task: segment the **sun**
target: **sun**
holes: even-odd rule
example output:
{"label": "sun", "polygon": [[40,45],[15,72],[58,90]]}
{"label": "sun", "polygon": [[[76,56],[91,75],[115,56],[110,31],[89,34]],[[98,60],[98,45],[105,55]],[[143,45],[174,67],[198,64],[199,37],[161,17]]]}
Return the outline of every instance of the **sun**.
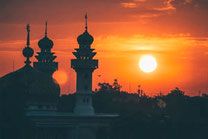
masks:
{"label": "sun", "polygon": [[153,56],[149,55],[144,55],[146,56],[142,56],[139,62],[139,65],[140,69],[144,72],[148,72],[146,73],[152,72],[157,68],[157,64],[156,60]]}
{"label": "sun", "polygon": [[54,71],[53,78],[56,79],[59,84],[63,84],[66,83],[67,79],[67,75],[65,71],[56,71],[55,73]]}

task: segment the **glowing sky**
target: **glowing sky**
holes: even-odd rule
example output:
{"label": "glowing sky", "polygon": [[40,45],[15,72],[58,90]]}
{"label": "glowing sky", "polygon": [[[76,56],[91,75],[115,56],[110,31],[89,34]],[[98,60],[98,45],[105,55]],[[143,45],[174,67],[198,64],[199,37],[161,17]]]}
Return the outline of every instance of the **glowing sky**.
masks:
{"label": "glowing sky", "polygon": [[[136,92],[139,83],[148,95],[156,95],[161,91],[166,94],[172,89],[176,87],[180,88],[190,95],[198,95],[198,91],[208,93],[208,10],[208,0],[75,0],[0,0],[0,76],[7,74],[13,70],[13,62],[16,70],[22,67],[25,59],[22,55],[22,50],[25,45],[26,37],[26,32],[25,27],[27,23],[31,23],[31,46],[36,52],[39,51],[37,43],[44,35],[44,21],[48,21],[48,37],[53,40],[55,44],[53,50],[56,54],[58,58],[55,60],[59,62],[59,69],[66,72],[68,81],[61,86],[63,94],[72,93],[75,91],[75,73],[70,67],[70,59],[74,58],[72,54],[73,49],[78,47],[76,37],[84,31],[84,15],[87,11],[89,19],[89,33],[93,35],[95,40],[92,47],[96,49],[97,54],[95,58],[99,58],[99,69],[94,72],[93,89],[98,82],[108,82],[112,83],[113,79],[117,78],[119,83],[123,86],[123,90],[132,92]],[[151,55],[155,57],[158,65],[155,71],[147,74],[141,71],[138,66],[138,62],[141,56],[146,54]]]}

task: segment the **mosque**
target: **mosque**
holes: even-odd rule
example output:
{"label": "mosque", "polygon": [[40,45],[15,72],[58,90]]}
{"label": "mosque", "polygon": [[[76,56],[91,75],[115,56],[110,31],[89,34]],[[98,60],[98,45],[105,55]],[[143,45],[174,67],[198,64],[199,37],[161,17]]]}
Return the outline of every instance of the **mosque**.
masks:
{"label": "mosque", "polygon": [[[22,50],[23,55],[26,59],[24,66],[18,70],[10,73],[0,78],[0,97],[2,97],[0,104],[2,112],[0,114],[4,115],[4,108],[13,104],[6,104],[6,97],[9,97],[14,100],[23,96],[25,101],[24,106],[24,115],[34,124],[33,128],[34,134],[31,135],[30,139],[94,139],[98,138],[98,132],[103,134],[102,138],[108,138],[108,134],[111,121],[117,117],[117,115],[109,114],[96,114],[92,105],[92,74],[94,70],[98,68],[98,60],[93,58],[96,54],[91,46],[94,40],[88,31],[87,19],[87,15],[85,15],[85,20],[86,24],[84,33],[78,36],[77,40],[80,47],[74,50],[77,51],[72,53],[76,58],[71,60],[71,68],[73,68],[77,74],[76,93],[76,98],[74,106],[74,110],[72,113],[66,112],[58,112],[57,105],[60,94],[60,86],[52,76],[52,75],[58,68],[58,62],[55,62],[56,57],[54,52],[52,52],[53,42],[48,36],[47,31],[47,23],[46,21],[45,35],[38,43],[40,50],[35,57],[38,61],[33,63],[29,60],[34,54],[34,50],[30,46],[30,25],[26,26],[27,35],[26,47]],[[0,137],[6,138],[1,131],[0,132]],[[3,128],[13,128],[8,126]],[[16,111],[17,115],[20,112]]]}

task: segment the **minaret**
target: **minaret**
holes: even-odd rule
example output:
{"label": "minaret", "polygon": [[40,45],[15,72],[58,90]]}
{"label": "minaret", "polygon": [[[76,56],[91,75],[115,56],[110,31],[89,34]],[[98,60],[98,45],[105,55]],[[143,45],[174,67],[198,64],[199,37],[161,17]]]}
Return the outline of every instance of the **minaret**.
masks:
{"label": "minaret", "polygon": [[30,46],[30,27],[28,23],[26,27],[27,33],[27,37],[26,46],[23,50],[23,56],[27,58],[25,62],[26,66],[30,66],[31,61],[28,59],[33,56],[34,52],[34,51]]}
{"label": "minaret", "polygon": [[37,52],[38,55],[35,56],[38,61],[39,62],[34,62],[34,68],[38,69],[40,71],[47,73],[51,75],[58,69],[58,62],[54,62],[54,61],[56,58],[57,57],[53,55],[56,53],[51,52],[51,50],[53,46],[53,41],[48,38],[47,35],[47,23],[46,21],[45,28],[45,37],[38,42],[39,47],[41,50],[41,52]]}
{"label": "minaret", "polygon": [[79,36],[78,36],[77,40],[79,45],[79,48],[74,50],[76,50],[76,52],[73,52],[73,55],[77,58],[71,60],[71,67],[75,70],[77,74],[76,93],[76,100],[75,104],[74,113],[78,115],[92,115],[94,114],[94,110],[92,104],[92,74],[94,70],[98,68],[98,60],[92,58],[96,55],[96,52],[92,52],[95,50],[93,49],[91,49],[91,45],[93,42],[93,37],[88,33],[87,18],[87,13],[85,16],[85,21],[86,25],[85,28],[85,32]]}

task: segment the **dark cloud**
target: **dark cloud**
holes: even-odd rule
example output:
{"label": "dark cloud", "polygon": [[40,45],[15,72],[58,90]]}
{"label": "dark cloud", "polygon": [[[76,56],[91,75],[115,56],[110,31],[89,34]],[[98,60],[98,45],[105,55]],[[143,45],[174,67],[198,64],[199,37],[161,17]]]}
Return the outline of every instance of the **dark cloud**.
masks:
{"label": "dark cloud", "polygon": [[169,3],[170,4],[177,9],[180,8],[195,8],[200,9],[203,10],[201,9],[205,10],[203,9],[207,10],[208,6],[208,1],[206,0],[170,0],[168,1]]}
{"label": "dark cloud", "polygon": [[174,33],[189,33],[192,35],[190,36],[207,37],[208,35],[208,25],[207,27],[208,21],[208,13],[207,15],[208,9],[208,1],[206,0],[167,0],[164,2],[168,5],[166,6],[172,7],[173,11],[168,14],[160,16],[152,20],[154,23],[155,28],[159,28],[158,26],[162,27],[163,29],[163,31],[168,31]]}
{"label": "dark cloud", "polygon": [[130,0],[107,0],[103,1],[93,0],[75,0],[77,1],[69,0],[1,0],[0,3],[0,23],[23,23],[26,21],[37,23],[41,20],[45,20],[47,19],[60,24],[62,23],[66,23],[80,21],[80,15],[82,15],[86,12],[87,12],[93,17],[95,17],[93,19],[105,21],[104,20],[120,19],[119,18],[121,14],[120,5],[121,2],[127,2]]}
{"label": "dark cloud", "polygon": [[[16,24],[28,22],[39,23],[39,21],[48,19],[54,23],[60,24],[64,23],[75,22],[79,21],[83,18],[79,17],[86,12],[90,13],[91,18],[97,21],[102,21],[106,22],[110,21],[126,21],[131,20],[131,14],[148,14],[158,12],[157,10],[154,10],[155,6],[158,7],[158,2],[161,6],[164,0],[157,0],[157,2],[153,2],[156,0],[143,1],[129,0],[75,0],[77,1],[71,0],[0,0],[0,23],[18,23]],[[136,5],[133,9],[126,7],[122,6],[122,3],[127,3],[125,4],[132,3]]]}
{"label": "dark cloud", "polygon": [[[80,23],[84,20],[83,16],[87,11],[89,15],[89,20],[92,22],[114,23],[123,22],[141,22],[137,24],[145,23],[152,32],[157,29],[161,30],[161,33],[188,33],[203,36],[207,36],[206,30],[208,30],[208,14],[207,16],[208,8],[208,0],[75,0],[10,0],[0,0],[0,24],[23,24],[27,23],[36,24],[42,24],[46,19],[52,24],[61,24]],[[128,6],[123,6],[126,4]]]}

